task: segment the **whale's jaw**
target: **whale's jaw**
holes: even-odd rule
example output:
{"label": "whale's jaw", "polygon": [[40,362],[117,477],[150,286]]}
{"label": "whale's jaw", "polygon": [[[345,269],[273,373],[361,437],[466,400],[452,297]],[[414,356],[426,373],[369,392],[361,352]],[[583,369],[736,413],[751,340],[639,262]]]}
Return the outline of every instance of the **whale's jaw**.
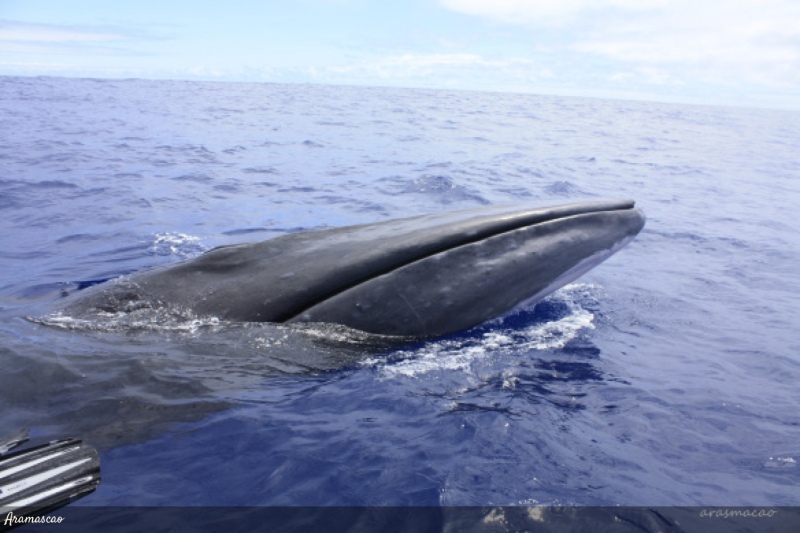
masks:
{"label": "whale's jaw", "polygon": [[530,305],[576,279],[602,262],[630,242],[645,224],[642,211],[631,208],[575,213],[525,225],[436,253],[360,283],[303,311],[288,321],[334,322],[367,332],[423,338],[438,336],[465,329],[525,305]]}

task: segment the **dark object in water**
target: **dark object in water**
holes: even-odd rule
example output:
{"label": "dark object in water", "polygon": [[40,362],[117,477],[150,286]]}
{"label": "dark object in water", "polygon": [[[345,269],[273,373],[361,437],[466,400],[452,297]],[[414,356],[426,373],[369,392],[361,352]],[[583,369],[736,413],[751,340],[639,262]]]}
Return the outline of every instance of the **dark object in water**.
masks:
{"label": "dark object in water", "polygon": [[228,320],[260,322],[323,322],[340,324],[370,333],[419,338],[439,336],[466,329],[544,297],[596,266],[634,238],[644,226],[645,218],[631,200],[601,200],[544,208],[525,205],[496,205],[362,225],[296,233],[261,242],[220,247],[182,263],[135,274],[79,292],[65,308],[66,315],[85,316],[101,313],[124,313],[150,308],[169,307]]}

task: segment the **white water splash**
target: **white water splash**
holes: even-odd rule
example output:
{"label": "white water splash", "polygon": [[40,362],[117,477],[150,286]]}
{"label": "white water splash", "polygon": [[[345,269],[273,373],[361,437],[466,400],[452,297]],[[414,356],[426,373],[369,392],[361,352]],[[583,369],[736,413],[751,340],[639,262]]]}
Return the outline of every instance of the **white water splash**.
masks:
{"label": "white water splash", "polygon": [[101,312],[94,314],[87,318],[78,318],[58,312],[36,318],[28,317],[33,322],[65,330],[118,332],[147,331],[174,332],[188,334],[195,334],[205,330],[219,328],[225,324],[218,318],[213,316],[197,316],[188,310],[176,308],[168,308],[156,309],[148,308],[129,312],[119,312],[115,313]]}
{"label": "white water splash", "polygon": [[764,463],[764,467],[770,469],[792,469],[797,468],[797,461],[793,457],[789,456],[782,457],[778,456],[776,457],[771,457]]}
{"label": "white water splash", "polygon": [[199,255],[208,249],[198,237],[176,232],[162,232],[154,235],[154,239],[152,244],[149,249],[150,253],[161,256],[168,256],[173,255],[185,259]]}
{"label": "white water splash", "polygon": [[[597,286],[589,284],[579,283],[569,285],[549,296],[546,300],[553,301],[564,304],[567,309],[566,315],[556,320],[535,324],[523,329],[493,329],[485,333],[479,339],[471,338],[430,342],[413,351],[402,351],[395,354],[401,360],[387,364],[380,369],[381,374],[388,379],[399,376],[413,377],[433,371],[449,370],[470,371],[474,363],[499,352],[507,351],[546,350],[561,349],[583,332],[594,328],[594,314],[583,307],[581,303],[596,301]],[[382,361],[373,358],[363,363],[369,365],[380,365]],[[502,317],[489,323],[498,325],[502,324]]]}

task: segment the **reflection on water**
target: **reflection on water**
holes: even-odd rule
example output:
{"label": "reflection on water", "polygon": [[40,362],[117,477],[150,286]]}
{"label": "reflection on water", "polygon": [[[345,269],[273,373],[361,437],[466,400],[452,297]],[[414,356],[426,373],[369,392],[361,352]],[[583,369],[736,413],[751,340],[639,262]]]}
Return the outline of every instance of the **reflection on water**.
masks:
{"label": "reflection on water", "polygon": [[[0,395],[4,404],[16,406],[8,423],[41,432],[78,434],[101,449],[146,440],[178,422],[192,422],[240,403],[249,391],[270,388],[270,377],[333,373],[348,368],[372,367],[385,379],[419,376],[430,372],[471,371],[477,384],[460,390],[428,391],[451,404],[442,412],[476,409],[508,409],[500,404],[519,397],[534,403],[544,400],[570,409],[579,408],[582,394],[566,390],[560,384],[602,379],[587,359],[593,349],[575,342],[582,328],[591,328],[592,315],[580,305],[591,300],[592,286],[572,285],[553,295],[535,309],[524,309],[461,334],[438,340],[409,345],[407,340],[368,334],[329,324],[305,324],[295,327],[264,323],[233,323],[164,308],[78,318],[56,313],[14,322],[28,333],[26,343],[2,349],[10,371],[0,375]],[[518,366],[496,368],[486,365],[487,359],[504,352],[518,353],[567,346],[557,353],[568,360],[521,359]],[[510,414],[523,414],[518,405]]]}

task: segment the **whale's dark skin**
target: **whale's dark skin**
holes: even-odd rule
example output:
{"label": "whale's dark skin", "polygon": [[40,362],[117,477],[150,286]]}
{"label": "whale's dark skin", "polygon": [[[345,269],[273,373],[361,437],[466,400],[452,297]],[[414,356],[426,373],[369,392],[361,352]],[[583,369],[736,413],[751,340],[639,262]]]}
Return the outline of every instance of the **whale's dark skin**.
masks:
{"label": "whale's dark skin", "polygon": [[139,273],[78,292],[63,311],[73,316],[132,311],[142,307],[172,306],[227,320],[269,322],[331,322],[372,333],[421,338],[438,336],[462,330],[541,298],[568,283],[608,257],[638,234],[644,224],[644,214],[629,200],[602,200],[544,208],[519,205],[498,205],[367,224],[290,234],[261,242],[219,247],[187,262]]}

